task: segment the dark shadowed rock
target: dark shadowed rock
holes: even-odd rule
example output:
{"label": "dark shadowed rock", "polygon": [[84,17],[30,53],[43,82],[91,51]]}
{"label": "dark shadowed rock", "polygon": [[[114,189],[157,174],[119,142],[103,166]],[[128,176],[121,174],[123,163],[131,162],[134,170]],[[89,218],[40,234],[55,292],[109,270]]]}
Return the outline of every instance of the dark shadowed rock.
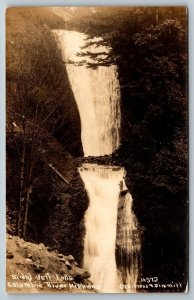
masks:
{"label": "dark shadowed rock", "polygon": [[79,283],[83,281],[84,279],[88,279],[91,275],[91,274],[83,269],[76,267],[74,267],[70,272],[70,274],[74,279],[75,282]]}
{"label": "dark shadowed rock", "polygon": [[36,263],[33,263],[32,266],[35,272],[36,271],[38,273],[42,273],[45,269],[45,267]]}
{"label": "dark shadowed rock", "polygon": [[7,252],[6,257],[8,259],[13,259],[14,257],[15,256],[11,253],[13,252]]}

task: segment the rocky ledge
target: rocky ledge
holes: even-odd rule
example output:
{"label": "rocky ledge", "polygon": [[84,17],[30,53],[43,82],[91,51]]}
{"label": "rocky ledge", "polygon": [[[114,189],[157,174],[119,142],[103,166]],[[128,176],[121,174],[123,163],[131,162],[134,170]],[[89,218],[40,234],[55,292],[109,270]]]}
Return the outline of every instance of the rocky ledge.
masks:
{"label": "rocky ledge", "polygon": [[58,251],[50,249],[43,244],[36,244],[24,241],[18,237],[7,234],[7,254],[6,252],[7,265],[6,271],[7,281],[6,290],[10,293],[96,293],[95,287],[89,279],[91,274],[78,266],[72,255],[65,256],[65,255],[58,253]]}

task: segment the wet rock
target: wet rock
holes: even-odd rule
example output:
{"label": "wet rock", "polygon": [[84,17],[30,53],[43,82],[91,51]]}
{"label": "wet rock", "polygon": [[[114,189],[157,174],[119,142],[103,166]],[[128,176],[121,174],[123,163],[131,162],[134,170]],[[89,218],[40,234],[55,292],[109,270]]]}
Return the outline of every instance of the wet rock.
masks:
{"label": "wet rock", "polygon": [[90,273],[76,266],[79,264],[77,263],[72,255],[69,255],[65,257],[65,264],[69,271],[69,273],[73,278],[75,282],[79,283],[86,279],[88,279],[91,275]]}

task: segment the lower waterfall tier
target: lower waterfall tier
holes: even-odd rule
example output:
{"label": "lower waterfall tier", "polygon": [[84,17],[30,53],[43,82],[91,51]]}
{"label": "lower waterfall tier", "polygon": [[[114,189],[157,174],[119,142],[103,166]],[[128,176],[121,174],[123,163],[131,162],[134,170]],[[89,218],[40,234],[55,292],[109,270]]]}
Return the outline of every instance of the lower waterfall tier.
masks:
{"label": "lower waterfall tier", "polygon": [[[116,292],[119,293],[124,291],[119,287],[124,281],[124,277],[123,273],[125,268],[128,270],[129,266],[123,266],[124,269],[117,267],[115,254],[117,242],[117,236],[122,234],[123,242],[119,242],[120,249],[129,251],[139,250],[139,246],[135,248],[132,246],[134,229],[136,225],[134,216],[131,211],[131,203],[126,195],[130,195],[128,192],[121,198],[121,191],[126,189],[125,180],[124,182],[125,172],[124,168],[112,166],[107,166],[91,164],[84,164],[79,169],[80,174],[86,188],[90,202],[85,215],[85,223],[86,233],[84,243],[84,268],[88,270],[91,274],[91,280],[98,286],[100,291],[110,293]],[[127,280],[131,285],[131,281],[137,281],[138,269],[134,267],[131,272],[125,272],[131,277]],[[121,199],[125,202],[123,205],[124,210],[118,211],[121,201]],[[124,232],[120,229],[122,221],[123,223]],[[125,226],[127,215],[129,218],[126,228],[126,224]],[[121,219],[121,218],[122,214],[126,215]]]}

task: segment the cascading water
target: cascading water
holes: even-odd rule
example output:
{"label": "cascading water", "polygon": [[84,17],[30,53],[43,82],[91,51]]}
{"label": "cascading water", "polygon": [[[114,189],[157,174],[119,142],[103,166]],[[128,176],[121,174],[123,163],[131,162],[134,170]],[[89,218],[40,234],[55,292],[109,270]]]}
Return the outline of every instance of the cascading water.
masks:
{"label": "cascading water", "polygon": [[136,284],[138,277],[139,269],[138,271],[140,255],[139,257],[141,245],[137,219],[132,209],[132,203],[133,201],[130,193],[126,190],[120,192],[118,208],[117,230],[116,245],[116,249],[117,265],[120,272],[120,281],[125,285],[124,290],[127,292],[136,292]]}
{"label": "cascading water", "polygon": [[88,164],[84,164],[79,170],[81,177],[85,184],[88,194],[90,200],[90,204],[85,216],[86,235],[85,238],[84,264],[85,268],[91,270],[92,277],[91,278],[92,281],[98,283],[100,290],[106,292],[119,292],[119,280],[117,272],[115,256],[116,229],[117,225],[117,211],[119,196],[119,184],[124,175],[124,169],[120,168]]}
{"label": "cascading water", "polygon": [[[89,68],[85,65],[80,65],[83,60],[83,57],[76,55],[84,50],[82,48],[84,45],[87,37],[85,34],[72,31],[56,30],[58,31],[54,31],[58,38],[63,55],[69,79],[78,107],[80,113],[82,134],[82,141],[84,153],[85,156],[101,156],[106,154],[110,154],[118,148],[119,144],[120,116],[120,94],[119,83],[117,77],[117,70],[116,66],[100,66],[94,69],[93,68]],[[97,47],[91,46],[86,50],[93,53],[98,52],[107,52],[107,49],[103,46]],[[92,59],[84,57],[85,62],[95,63]]]}
{"label": "cascading water", "polygon": [[[125,168],[112,166],[92,164],[84,164],[78,169],[85,186],[89,197],[90,203],[85,215],[85,223],[86,233],[84,243],[84,266],[91,274],[91,279],[95,285],[99,286],[100,292],[135,292],[135,287],[138,275],[138,253],[140,249],[140,241],[138,233],[138,226],[136,218],[132,210],[132,199],[125,185]],[[85,34],[72,31],[56,30],[54,32],[62,52],[66,66],[68,76],[80,114],[82,131],[82,142],[85,156],[100,156],[113,153],[119,146],[120,141],[119,136],[121,115],[120,110],[120,92],[116,66],[98,66],[94,68],[88,68],[88,63],[95,63],[91,57],[84,58],[77,54],[83,51],[86,41],[87,36]],[[94,45],[87,48],[90,53],[102,53],[102,57],[109,52],[108,48],[101,46],[94,47]],[[127,285],[124,290],[120,289],[120,283]],[[101,41],[97,37],[94,41]],[[117,260],[115,256],[116,251]]]}

